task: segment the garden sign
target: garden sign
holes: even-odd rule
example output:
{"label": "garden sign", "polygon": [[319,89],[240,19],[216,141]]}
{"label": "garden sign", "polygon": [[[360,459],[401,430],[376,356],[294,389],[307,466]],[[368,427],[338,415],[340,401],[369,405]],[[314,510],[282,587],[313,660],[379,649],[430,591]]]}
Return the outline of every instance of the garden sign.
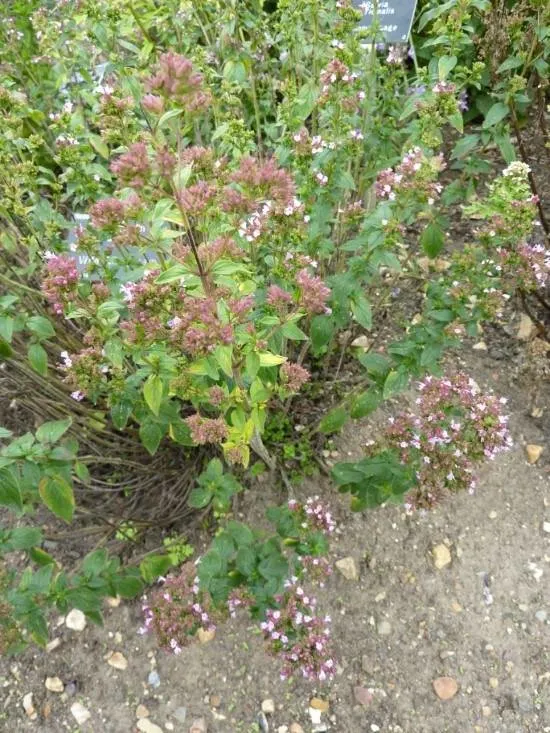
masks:
{"label": "garden sign", "polygon": [[360,27],[368,27],[372,24],[376,13],[380,23],[381,29],[387,41],[393,43],[406,43],[409,37],[416,8],[417,0],[380,0],[376,2],[360,0],[354,0],[354,5],[363,12],[363,17],[360,23]]}

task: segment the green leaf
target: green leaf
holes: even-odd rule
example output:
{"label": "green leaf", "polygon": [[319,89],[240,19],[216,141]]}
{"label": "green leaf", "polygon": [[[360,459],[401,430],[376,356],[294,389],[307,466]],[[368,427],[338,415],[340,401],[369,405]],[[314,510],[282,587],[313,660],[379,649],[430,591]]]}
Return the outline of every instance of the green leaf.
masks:
{"label": "green leaf", "polygon": [[190,446],[194,445],[191,435],[189,426],[183,420],[179,420],[171,423],[169,427],[169,437],[175,442],[181,445]]}
{"label": "green leaf", "polygon": [[117,368],[122,368],[123,364],[123,346],[121,340],[112,338],[105,342],[103,349],[104,356]]}
{"label": "green leaf", "polygon": [[177,264],[170,267],[159,275],[155,280],[155,283],[160,285],[163,284],[167,284],[184,278],[189,276],[189,269],[185,266],[181,264]]}
{"label": "green leaf", "polygon": [[30,365],[36,372],[42,376],[47,376],[48,370],[48,360],[46,350],[38,343],[34,343],[29,346],[28,353],[28,357]]}
{"label": "green leaf", "polygon": [[447,117],[449,124],[460,133],[462,134],[464,129],[464,120],[462,114],[459,112],[455,112],[457,113],[452,114]]}
{"label": "green leaf", "polygon": [[161,377],[155,374],[148,375],[149,376],[144,384],[143,389],[144,398],[146,403],[154,414],[158,416],[159,413],[163,395],[164,387],[163,381]]}
{"label": "green leaf", "polygon": [[151,455],[155,455],[163,435],[163,432],[160,426],[153,422],[147,421],[140,426],[139,433],[141,441],[147,450]]}
{"label": "green leaf", "polygon": [[235,559],[235,563],[238,570],[243,576],[250,577],[253,573],[256,566],[256,554],[250,546],[241,546],[238,551]]}
{"label": "green leaf", "polygon": [[372,329],[372,310],[369,301],[362,295],[352,301],[351,306],[352,313],[356,321],[367,330]]}
{"label": "green leaf", "polygon": [[316,105],[319,94],[319,88],[312,82],[308,82],[301,87],[291,107],[291,116],[295,122],[302,122],[308,118],[311,114]]}
{"label": "green leaf", "polygon": [[39,566],[53,565],[57,564],[55,560],[50,554],[38,547],[31,547],[29,550],[29,556]]}
{"label": "green leaf", "polygon": [[246,545],[252,545],[255,541],[255,536],[251,529],[244,523],[235,521],[231,521],[227,523],[226,531],[234,540],[238,547]]}
{"label": "green leaf", "polygon": [[16,551],[27,550],[41,543],[42,539],[42,533],[38,528],[32,527],[19,527],[7,532],[7,537],[0,545],[8,551]]}
{"label": "green leaf", "polygon": [[4,338],[0,337],[0,357],[7,358],[9,358],[12,354],[13,353],[11,348],[9,344]]}
{"label": "green leaf", "polygon": [[85,556],[82,563],[82,570],[85,575],[97,575],[105,569],[108,563],[108,555],[106,550],[102,548],[94,551]]}
{"label": "green leaf", "polygon": [[33,316],[27,319],[26,324],[27,328],[35,335],[42,340],[54,337],[55,335],[55,330],[48,318],[41,316]]}
{"label": "green leaf", "polygon": [[23,508],[23,501],[20,487],[18,477],[14,470],[6,469],[0,469],[0,505],[5,506],[15,511],[20,512]]}
{"label": "green leaf", "polygon": [[10,343],[12,339],[14,328],[14,324],[15,322],[13,318],[9,316],[0,317],[0,337],[7,342]]}
{"label": "green leaf", "polygon": [[98,155],[105,159],[109,159],[110,155],[109,149],[107,145],[100,136],[92,134],[88,134],[88,138],[92,147]]}
{"label": "green leaf", "polygon": [[420,243],[423,250],[430,258],[435,258],[440,253],[444,246],[445,240],[444,232],[436,222],[432,222],[427,225],[422,234],[420,239]]}
{"label": "green leaf", "polygon": [[134,573],[130,574],[130,570],[127,570],[123,576],[118,575],[113,578],[113,584],[117,594],[123,598],[134,598],[140,593],[143,588],[143,584],[139,576]]}
{"label": "green leaf", "polygon": [[179,117],[184,111],[183,109],[173,109],[164,113],[159,119],[157,124],[159,128],[163,126],[167,122],[172,119]]}
{"label": "green leaf", "polygon": [[483,129],[487,129],[497,124],[503,120],[509,113],[509,109],[507,105],[502,102],[498,102],[493,104],[486,114],[485,119],[482,125]]}
{"label": "green leaf", "polygon": [[213,492],[207,487],[202,486],[200,487],[196,487],[192,490],[190,495],[188,501],[189,506],[193,508],[200,509],[206,507],[211,501],[213,496]]}
{"label": "green leaf", "polygon": [[242,61],[229,59],[225,64],[223,70],[223,78],[230,82],[243,83],[247,78],[246,67]]}
{"label": "green leaf", "polygon": [[376,392],[370,391],[366,391],[356,398],[352,406],[350,414],[352,419],[360,419],[370,414],[376,410],[381,403],[381,396]]}
{"label": "green leaf", "polygon": [[438,76],[440,81],[445,80],[456,65],[458,60],[456,56],[443,56],[439,58],[438,65]]}
{"label": "green leaf", "polygon": [[307,340],[308,338],[306,334],[293,322],[288,322],[283,325],[281,329],[283,336],[291,340]]}
{"label": "green leaf", "polygon": [[140,571],[142,576],[146,583],[152,583],[158,580],[159,577],[164,575],[173,565],[172,561],[169,555],[148,555],[140,564]]}
{"label": "green leaf", "polygon": [[245,361],[246,371],[247,377],[253,380],[256,376],[260,367],[260,358],[257,352],[252,351],[252,352],[247,353]]}
{"label": "green leaf", "polygon": [[61,420],[47,422],[42,424],[36,431],[36,439],[42,443],[54,444],[56,442],[65,434],[72,424],[72,418],[68,417],[68,418]]}
{"label": "green leaf", "polygon": [[451,159],[459,159],[465,157],[475,149],[479,143],[480,139],[479,135],[475,134],[468,134],[458,140],[454,147],[451,155]]}
{"label": "green leaf", "polygon": [[346,409],[342,407],[337,407],[324,416],[319,425],[320,432],[327,434],[334,433],[341,429],[348,419],[348,413]]}
{"label": "green leaf", "polygon": [[90,479],[90,473],[86,465],[80,461],[76,461],[74,465],[75,474],[79,480],[83,483],[88,483]]}
{"label": "green leaf", "polygon": [[497,73],[499,74],[509,70],[512,70],[521,67],[524,63],[521,58],[517,57],[508,57],[497,69]]}
{"label": "green leaf", "polygon": [[259,354],[260,366],[265,367],[269,367],[279,365],[287,361],[287,357],[279,355],[274,354],[269,352],[260,352]]}
{"label": "green leaf", "polygon": [[201,560],[198,567],[199,567],[198,573],[201,580],[205,582],[222,572],[224,565],[225,564],[221,555],[217,550],[210,549]]}
{"label": "green leaf", "polygon": [[12,432],[12,431],[0,426],[0,439],[6,439],[11,437],[13,433]]}
{"label": "green leaf", "polygon": [[392,396],[404,390],[409,383],[409,377],[405,372],[392,370],[388,375],[384,383],[383,394],[383,399],[387,399]]}
{"label": "green leaf", "polygon": [[214,356],[218,365],[227,376],[231,378],[233,377],[233,364],[232,359],[233,353],[233,349],[232,345],[218,345],[214,352]]}
{"label": "green leaf", "polygon": [[123,400],[113,405],[112,404],[110,413],[113,424],[117,430],[121,430],[125,428],[128,421],[132,413],[132,403],[128,400]]}
{"label": "green leaf", "polygon": [[56,476],[51,477],[47,476],[42,479],[39,484],[39,493],[45,505],[57,516],[64,520],[65,522],[70,523],[73,517],[75,506],[75,502],[72,488],[66,480],[57,474]]}
{"label": "green leaf", "polygon": [[311,320],[310,336],[314,353],[319,354],[321,350],[327,347],[334,333],[335,329],[334,321],[330,316],[324,315],[317,315]]}

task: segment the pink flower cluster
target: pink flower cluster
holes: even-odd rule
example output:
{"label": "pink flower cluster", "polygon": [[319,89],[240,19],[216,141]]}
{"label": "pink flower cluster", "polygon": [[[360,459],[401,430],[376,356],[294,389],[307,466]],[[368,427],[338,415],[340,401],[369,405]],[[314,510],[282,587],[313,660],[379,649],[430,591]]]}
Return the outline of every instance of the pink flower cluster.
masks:
{"label": "pink flower cluster", "polygon": [[394,170],[390,168],[382,170],[378,175],[375,186],[377,196],[382,199],[395,200],[397,195],[404,191],[411,191],[425,196],[431,206],[442,192],[442,185],[436,179],[439,172],[443,170],[445,166],[442,155],[427,158],[421,148],[415,147],[407,152],[398,166]]}
{"label": "pink flower cluster", "polygon": [[154,631],[161,646],[166,650],[175,654],[180,654],[183,648],[191,642],[199,628],[206,630],[214,630],[216,626],[213,620],[213,612],[208,595],[200,592],[198,577],[196,577],[194,563],[186,563],[181,569],[179,575],[160,579],[162,586],[151,594],[150,599],[143,595],[142,611],[144,615],[144,624],[137,633],[144,634]]}
{"label": "pink flower cluster", "polygon": [[323,313],[330,314],[331,310],[326,304],[331,292],[320,277],[311,275],[305,267],[296,274],[296,280],[300,293],[300,304],[308,314],[318,314]]}
{"label": "pink flower cluster", "polygon": [[266,610],[265,619],[260,625],[269,652],[282,660],[281,679],[287,679],[297,672],[307,679],[321,682],[331,680],[336,673],[336,664],[330,647],[330,616],[322,618],[316,615],[316,599],[306,593],[300,585],[297,577],[293,577],[285,583],[284,593],[275,597],[278,607]]}
{"label": "pink flower cluster", "polygon": [[123,220],[129,216],[136,216],[141,208],[141,202],[137,194],[133,194],[123,201],[113,197],[100,200],[90,208],[90,215],[91,221],[94,227],[99,228],[111,227],[120,224]]}
{"label": "pink flower cluster", "polygon": [[238,169],[231,175],[230,180],[242,187],[245,194],[256,207],[257,203],[271,201],[276,213],[282,213],[290,206],[294,206],[295,198],[295,184],[289,173],[278,166],[275,160],[271,158],[264,162],[260,162],[255,158],[248,156],[241,159]]}
{"label": "pink flower cluster", "polygon": [[197,413],[186,418],[185,422],[189,427],[193,441],[198,445],[203,445],[209,443],[220,443],[228,436],[228,428],[223,418],[211,418],[203,417]]}
{"label": "pink flower cluster", "polygon": [[324,587],[326,579],[331,576],[333,571],[329,559],[323,556],[300,555],[299,560],[301,568],[301,572],[310,582],[318,583],[321,588]]}
{"label": "pink flower cluster", "polygon": [[45,274],[42,281],[41,290],[56,315],[63,314],[64,307],[70,302],[76,300],[78,294],[77,289],[79,279],[76,260],[68,255],[52,255],[47,260],[45,266]]}
{"label": "pink flower cluster", "polygon": [[151,166],[146,146],[144,142],[138,142],[131,145],[126,153],[122,154],[119,158],[111,163],[110,169],[117,177],[120,183],[135,188],[142,188],[149,179],[151,172]]}
{"label": "pink flower cluster", "polygon": [[515,251],[498,248],[498,252],[501,258],[504,269],[509,271],[512,278],[527,290],[531,290],[545,287],[550,280],[550,251],[541,244],[534,244],[524,243],[517,246]]}
{"label": "pink flower cluster", "polygon": [[[185,57],[173,52],[168,52],[160,55],[157,72],[146,81],[146,86],[151,93],[144,100],[147,110],[159,113],[163,110],[162,97],[169,100],[175,104],[184,107],[187,112],[193,112],[203,109],[210,103],[211,94],[203,89],[203,75],[194,70],[192,62]],[[161,98],[154,96],[161,94]]]}
{"label": "pink flower cluster", "polygon": [[282,382],[286,390],[290,392],[298,392],[305,383],[310,380],[310,375],[309,371],[297,363],[285,362],[280,369],[280,374]]}
{"label": "pink flower cluster", "polygon": [[186,353],[195,356],[211,353],[218,344],[230,344],[233,340],[233,328],[231,324],[221,322],[218,316],[217,307],[217,300],[215,296],[202,297],[193,297],[182,293],[180,297],[180,304],[172,317],[168,322],[171,341]]}
{"label": "pink flower cluster", "polygon": [[507,424],[508,418],[500,413],[506,399],[483,393],[473,380],[462,372],[452,377],[434,378],[429,376],[417,386],[422,394],[416,399],[416,412],[406,411],[391,419],[383,442],[385,446],[398,450],[402,464],[416,466],[416,486],[407,497],[407,508],[430,508],[450,492],[466,489],[472,492],[475,487],[475,480],[472,475],[474,467],[485,460],[493,460],[495,456],[511,447],[512,441]]}
{"label": "pink flower cluster", "polygon": [[309,498],[302,504],[296,500],[292,499],[288,501],[288,506],[291,511],[300,513],[302,518],[302,527],[314,529],[320,531],[328,536],[334,532],[336,528],[336,523],[328,506],[323,503],[317,495]]}

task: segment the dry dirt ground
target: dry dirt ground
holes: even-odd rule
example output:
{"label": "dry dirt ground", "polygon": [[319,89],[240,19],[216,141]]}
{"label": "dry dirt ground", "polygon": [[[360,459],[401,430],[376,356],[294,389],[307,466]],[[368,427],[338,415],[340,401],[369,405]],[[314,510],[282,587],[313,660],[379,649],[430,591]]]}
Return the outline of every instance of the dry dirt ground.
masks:
{"label": "dry dirt ground", "polygon": [[[333,632],[340,666],[334,684],[316,688],[302,681],[280,682],[277,662],[264,654],[257,630],[245,617],[229,622],[210,643],[189,647],[177,658],[155,648],[154,639],[137,634],[142,619],[138,602],[107,609],[104,629],[88,625],[81,633],[52,622],[51,637],[61,641],[51,653],[28,653],[17,659],[0,661],[0,729],[6,733],[39,732],[123,733],[172,731],[187,733],[196,717],[205,719],[208,733],[246,733],[259,730],[258,715],[263,701],[273,700],[274,712],[267,715],[269,732],[285,732],[298,722],[306,733],[326,730],[336,733],[543,733],[550,730],[550,531],[550,477],[544,460],[550,449],[543,431],[545,419],[533,420],[526,395],[489,352],[471,355],[469,365],[478,382],[510,396],[511,427],[517,447],[482,470],[476,495],[459,495],[428,515],[409,517],[398,507],[387,507],[354,516],[348,509],[348,497],[338,495],[326,479],[314,479],[297,490],[298,497],[318,493],[331,502],[341,526],[332,548],[334,560],[352,555],[360,572],[359,580],[349,581],[336,571],[319,597],[320,608],[333,617]],[[359,456],[372,427],[363,423],[340,438],[340,456]],[[442,675],[455,679],[459,689],[454,698],[444,702],[435,695],[431,682]],[[314,694],[331,704],[317,728],[309,717],[309,703]],[[453,561],[443,569],[435,569],[432,548],[440,543],[448,547]],[[546,446],[537,465],[527,464],[524,448],[526,441]],[[125,670],[114,669],[105,659],[112,651],[122,652],[128,664]],[[30,721],[22,707],[23,696],[31,692],[38,717]],[[46,691],[44,678],[58,676],[66,687],[64,693]],[[70,709],[78,701],[91,716],[79,727]],[[138,722],[137,710],[139,704],[147,707],[148,722]],[[256,496],[267,505],[271,499],[265,483]],[[362,687],[363,705],[356,700],[356,687]]]}

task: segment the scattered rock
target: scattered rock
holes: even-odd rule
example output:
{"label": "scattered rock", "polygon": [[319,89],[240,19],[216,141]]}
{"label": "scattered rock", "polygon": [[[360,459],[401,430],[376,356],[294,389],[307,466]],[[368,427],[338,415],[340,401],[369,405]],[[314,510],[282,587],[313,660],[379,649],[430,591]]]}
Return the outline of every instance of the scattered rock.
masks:
{"label": "scattered rock", "polygon": [[351,581],[356,581],[359,579],[359,575],[357,567],[354,558],[349,556],[336,561],[335,565],[344,578]]}
{"label": "scattered rock", "polygon": [[214,708],[218,708],[221,704],[221,696],[216,694],[214,694],[209,696],[209,704]]}
{"label": "scattered rock", "polygon": [[136,709],[136,717],[139,718],[145,718],[149,716],[149,712],[148,708],[144,705],[143,704],[139,704]]}
{"label": "scattered rock", "polygon": [[451,650],[445,650],[440,652],[439,656],[441,660],[444,660],[451,657],[455,655],[455,652]]}
{"label": "scattered rock", "polygon": [[42,710],[42,716],[46,719],[50,717],[52,710],[51,703],[47,702],[43,705]]}
{"label": "scattered rock", "polygon": [[163,733],[162,728],[151,721],[147,718],[140,718],[137,722],[137,727],[139,731],[142,731],[142,733]]}
{"label": "scattered rock", "polygon": [[545,521],[542,526],[543,532],[548,533],[550,533],[550,521]]}
{"label": "scattered rock", "polygon": [[498,517],[498,513],[494,510],[489,513],[489,518],[493,520],[497,518]]}
{"label": "scattered rock", "polygon": [[114,642],[119,645],[122,643],[123,639],[122,635],[120,632],[116,632],[114,635]]}
{"label": "scattered rock", "polygon": [[22,704],[26,714],[31,720],[37,720],[38,714],[34,706],[33,701],[33,693],[29,692],[23,697]]}
{"label": "scattered rock", "polygon": [[72,704],[70,709],[73,716],[79,725],[82,725],[90,719],[91,715],[88,709],[78,702]]}
{"label": "scattered rock", "polygon": [[322,714],[320,710],[312,707],[311,708],[310,706],[308,711],[310,716],[311,721],[313,725],[317,725],[321,723],[321,718]]}
{"label": "scattered rock", "polygon": [[304,729],[303,728],[299,723],[295,722],[293,722],[290,727],[289,729],[289,733],[304,733]]}
{"label": "scattered rock", "polygon": [[277,730],[277,733],[289,733],[289,729],[288,726],[284,725],[280,726],[279,726]]}
{"label": "scattered rock", "polygon": [[520,319],[520,323],[516,335],[516,339],[524,341],[528,341],[536,331],[536,326],[528,315],[522,312]]}
{"label": "scattered rock", "polygon": [[356,686],[353,690],[354,697],[357,702],[365,707],[369,706],[372,702],[374,698],[373,694],[368,690],[370,689],[360,686]]}
{"label": "scattered rock", "polygon": [[106,600],[107,605],[112,608],[115,608],[119,606],[121,602],[121,598],[118,596],[114,597],[107,597]]}
{"label": "scattered rock", "polygon": [[525,448],[527,459],[530,464],[535,464],[539,459],[543,451],[543,446],[538,445],[534,444],[526,444]]}
{"label": "scattered rock", "polygon": [[482,713],[484,717],[490,717],[490,716],[492,712],[490,707],[488,706],[483,706],[482,709]]}
{"label": "scattered rock", "polygon": [[455,600],[451,603],[451,610],[455,613],[461,613],[463,609],[461,605]]}
{"label": "scattered rock", "polygon": [[310,707],[314,709],[319,710],[323,713],[328,711],[330,706],[329,702],[321,698],[313,697],[310,701]]}
{"label": "scattered rock", "polygon": [[493,677],[489,679],[489,684],[492,689],[497,689],[499,685],[499,680],[496,678]]}
{"label": "scattered rock", "polygon": [[122,653],[118,652],[114,652],[110,654],[107,660],[108,664],[116,669],[121,670],[126,670],[128,666],[127,660]]}
{"label": "scattered rock", "polygon": [[148,678],[148,684],[153,687],[159,687],[161,683],[159,675],[157,671],[153,670],[149,673]]}
{"label": "scattered rock", "polygon": [[445,567],[451,563],[452,559],[451,553],[448,547],[445,544],[441,543],[433,547],[432,552],[433,560],[435,568],[439,570],[443,569]]}
{"label": "scattered rock", "polygon": [[436,695],[442,700],[448,700],[453,698],[456,694],[458,690],[458,682],[453,678],[445,676],[435,679],[432,684]]}
{"label": "scattered rock", "polygon": [[207,729],[206,722],[204,718],[200,718],[193,721],[193,723],[188,733],[207,733]]}
{"label": "scattered rock", "polygon": [[207,643],[211,641],[215,638],[216,633],[216,629],[210,629],[206,630],[200,627],[197,632],[197,636],[200,643]]}
{"label": "scattered rock", "polygon": [[61,645],[61,639],[58,637],[53,639],[46,645],[46,650],[47,652],[51,652]]}
{"label": "scattered rock", "polygon": [[273,700],[271,699],[266,699],[262,701],[261,706],[262,712],[269,715],[273,715],[275,712],[275,704]]}
{"label": "scattered rock", "polygon": [[58,693],[62,693],[64,690],[64,684],[60,678],[56,676],[57,677],[47,677],[45,681],[45,686],[49,691]]}
{"label": "scattered rock", "polygon": [[378,624],[377,628],[379,635],[385,636],[391,634],[392,628],[390,622],[383,620]]}
{"label": "scattered rock", "polygon": [[536,619],[542,623],[545,623],[547,619],[548,615],[546,611],[544,610],[540,610],[535,613],[535,615]]}
{"label": "scattered rock", "polygon": [[257,716],[257,722],[261,733],[269,733],[269,724],[266,716],[264,712],[260,711]]}
{"label": "scattered rock", "polygon": [[487,345],[484,341],[480,341],[473,345],[473,350],[482,351],[487,351],[488,349]]}
{"label": "scattered rock", "polygon": [[351,344],[352,347],[357,348],[362,348],[366,351],[370,346],[370,341],[366,335],[361,335],[355,339]]}
{"label": "scattered rock", "polygon": [[177,708],[176,708],[172,714],[173,717],[181,723],[185,723],[186,718],[187,714],[187,710],[185,706],[181,706]]}
{"label": "scattered rock", "polygon": [[70,629],[77,631],[81,631],[85,628],[87,623],[86,618],[84,614],[81,610],[77,609],[72,609],[67,615],[65,621],[66,626]]}

